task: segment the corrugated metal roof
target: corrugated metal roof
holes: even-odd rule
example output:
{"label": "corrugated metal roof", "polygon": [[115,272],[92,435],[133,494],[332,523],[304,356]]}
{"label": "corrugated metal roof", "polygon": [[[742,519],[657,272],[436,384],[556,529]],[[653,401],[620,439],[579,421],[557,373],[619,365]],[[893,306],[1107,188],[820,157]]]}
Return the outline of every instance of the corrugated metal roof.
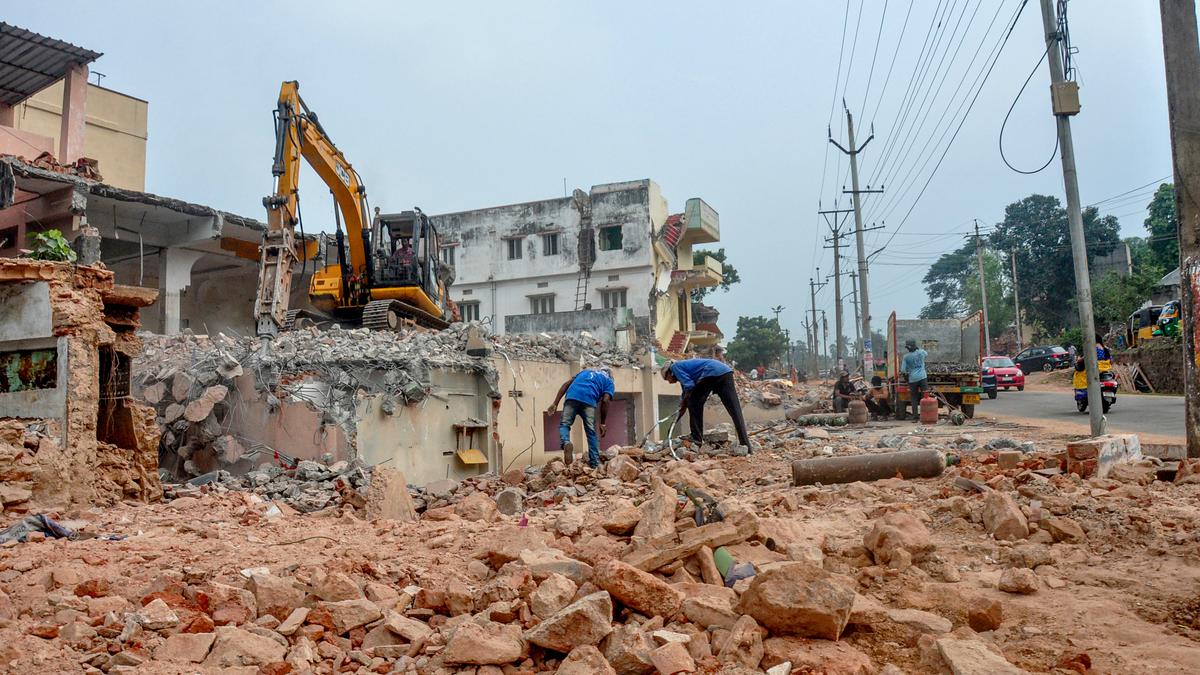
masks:
{"label": "corrugated metal roof", "polygon": [[101,53],[79,47],[63,41],[41,35],[0,21],[0,103],[13,106],[64,77],[72,64],[87,64],[100,57]]}

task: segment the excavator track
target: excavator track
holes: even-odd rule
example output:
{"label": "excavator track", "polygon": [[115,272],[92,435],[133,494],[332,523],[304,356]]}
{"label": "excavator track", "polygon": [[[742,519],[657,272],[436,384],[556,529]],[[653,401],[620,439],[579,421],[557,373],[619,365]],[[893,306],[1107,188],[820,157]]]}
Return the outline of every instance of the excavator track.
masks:
{"label": "excavator track", "polygon": [[361,322],[364,327],[374,330],[400,331],[408,322],[424,327],[439,330],[445,329],[450,324],[441,318],[427,313],[413,306],[398,300],[376,300],[368,303],[363,309]]}

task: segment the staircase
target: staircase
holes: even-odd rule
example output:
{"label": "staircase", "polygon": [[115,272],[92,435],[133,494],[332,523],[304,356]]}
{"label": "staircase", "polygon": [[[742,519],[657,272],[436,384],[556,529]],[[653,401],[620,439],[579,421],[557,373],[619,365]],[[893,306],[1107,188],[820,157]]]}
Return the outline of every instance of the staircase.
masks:
{"label": "staircase", "polygon": [[673,335],[667,347],[666,351],[673,354],[683,354],[688,342],[688,334],[682,331],[676,330]]}

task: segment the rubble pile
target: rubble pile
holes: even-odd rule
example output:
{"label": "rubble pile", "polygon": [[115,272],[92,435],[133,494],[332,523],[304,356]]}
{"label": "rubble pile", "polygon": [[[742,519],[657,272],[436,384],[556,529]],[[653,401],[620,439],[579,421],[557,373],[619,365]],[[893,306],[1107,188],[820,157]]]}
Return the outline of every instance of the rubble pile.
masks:
{"label": "rubble pile", "polygon": [[[1105,479],[1046,470],[1059,453],[981,444],[939,478],[793,487],[787,477],[789,462],[827,447],[887,452],[895,444],[948,449],[966,444],[961,435],[833,430],[824,440],[780,436],[766,429],[761,451],[744,458],[687,453],[682,460],[649,461],[639,448],[611,448],[600,471],[559,462],[407,490],[422,506],[418,520],[371,516],[372,477],[357,467],[303,463],[291,477],[319,484],[344,479],[369,501],[365,509],[349,498],[309,513],[281,507],[276,483],[289,473],[266,469],[246,477],[265,491],[252,495],[217,480],[169,503],[61,513],[82,534],[74,540],[46,540],[0,549],[0,661],[10,672],[164,672],[328,673],[511,674],[749,672],[787,673],[1048,672],[1188,672],[1200,667],[1200,627],[1184,609],[1195,606],[1198,484],[1196,466],[1182,465],[1175,484],[1154,479],[1162,468],[1149,458],[1109,468]],[[1000,464],[1004,452],[1018,452],[1017,462]],[[1164,574],[1144,578],[1149,561]]]}

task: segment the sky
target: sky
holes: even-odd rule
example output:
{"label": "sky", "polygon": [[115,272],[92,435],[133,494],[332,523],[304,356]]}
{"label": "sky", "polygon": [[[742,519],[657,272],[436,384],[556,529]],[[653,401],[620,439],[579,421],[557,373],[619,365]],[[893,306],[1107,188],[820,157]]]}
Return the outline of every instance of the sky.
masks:
{"label": "sky", "polygon": [[[1027,77],[1034,72],[1006,125],[1003,148],[1009,162],[1026,171],[1044,164],[1055,145],[1046,65],[1039,3],[1029,2],[1000,48],[1022,0],[828,0],[824,2],[609,1],[600,2],[241,2],[167,3],[128,0],[103,3],[46,0],[6,5],[3,21],[105,53],[93,66],[107,87],[150,101],[146,190],[262,219],[261,198],[271,191],[272,112],[282,80],[298,80],[306,102],[365,179],[372,205],[439,213],[554,197],[569,188],[649,177],[659,183],[672,211],[681,211],[686,198],[702,197],[721,215],[721,244],[743,280],[728,292],[709,295],[731,337],[739,315],[766,315],[782,304],[781,324],[798,338],[810,303],[809,278],[823,279],[833,271],[833,253],[823,247],[829,230],[817,210],[849,207],[847,160],[827,142],[829,134],[846,145],[843,100],[853,114],[859,143],[875,132],[859,155],[861,187],[885,190],[863,198],[865,238],[871,261],[869,287],[873,327],[883,327],[890,312],[914,317],[927,300],[920,279],[937,255],[956,249],[977,218],[984,231],[1003,218],[1004,206],[1035,192],[1064,197],[1059,159],[1038,174],[1022,175],[1006,168],[997,145],[1002,122]],[[1156,181],[1172,173],[1158,2],[1075,0],[1067,13],[1083,112],[1072,119],[1082,201],[1087,205],[1133,190],[1101,211],[1119,217],[1123,236],[1144,235],[1145,208]],[[310,224],[333,202],[322,194],[303,202]],[[833,282],[818,291],[815,305],[833,320]],[[845,278],[845,335],[854,338],[849,278]],[[842,271],[856,265],[852,247]]]}

